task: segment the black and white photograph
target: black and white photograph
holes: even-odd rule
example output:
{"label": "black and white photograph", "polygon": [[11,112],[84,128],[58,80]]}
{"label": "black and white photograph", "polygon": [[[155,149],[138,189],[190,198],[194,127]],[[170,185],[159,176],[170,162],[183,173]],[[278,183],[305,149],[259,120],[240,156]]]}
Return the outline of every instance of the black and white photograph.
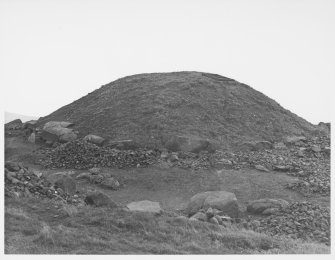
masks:
{"label": "black and white photograph", "polygon": [[152,255],[164,257],[273,257],[330,258],[333,252],[331,238],[331,129],[335,80],[335,1],[331,0],[0,0],[0,77],[3,131],[1,135],[4,176],[2,180],[2,255],[6,257],[56,257],[62,255],[69,257],[142,257]]}

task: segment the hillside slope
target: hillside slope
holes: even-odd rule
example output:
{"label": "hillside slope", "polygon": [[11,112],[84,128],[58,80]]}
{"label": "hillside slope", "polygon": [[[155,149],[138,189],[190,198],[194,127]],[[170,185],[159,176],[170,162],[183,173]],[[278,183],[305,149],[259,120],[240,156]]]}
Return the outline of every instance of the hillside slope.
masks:
{"label": "hillside slope", "polygon": [[39,124],[45,123],[52,120],[64,120],[73,122],[82,135],[90,133],[117,140],[132,139],[143,145],[149,145],[160,146],[168,137],[175,134],[209,139],[220,143],[224,148],[232,148],[236,144],[246,141],[259,140],[276,140],[288,135],[309,135],[317,128],[313,125],[282,107],[278,103],[259,92],[246,85],[225,77],[214,74],[195,72],[175,72],[167,73],[140,74],[119,79],[104,86],[40,119]]}

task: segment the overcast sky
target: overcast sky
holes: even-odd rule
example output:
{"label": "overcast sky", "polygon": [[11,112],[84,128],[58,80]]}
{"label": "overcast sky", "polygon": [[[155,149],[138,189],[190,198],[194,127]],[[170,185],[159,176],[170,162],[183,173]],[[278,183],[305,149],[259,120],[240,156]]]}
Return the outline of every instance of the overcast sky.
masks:
{"label": "overcast sky", "polygon": [[332,89],[335,85],[335,42],[334,38],[335,26],[335,1],[317,0],[238,1],[212,0],[121,1],[105,0],[0,0],[0,84],[3,91],[4,109],[11,112],[34,116],[44,116],[96,89],[105,84],[124,76],[141,73],[181,71],[202,71],[220,74],[247,84],[274,99],[284,107],[313,123],[321,121],[330,121],[331,99]]}

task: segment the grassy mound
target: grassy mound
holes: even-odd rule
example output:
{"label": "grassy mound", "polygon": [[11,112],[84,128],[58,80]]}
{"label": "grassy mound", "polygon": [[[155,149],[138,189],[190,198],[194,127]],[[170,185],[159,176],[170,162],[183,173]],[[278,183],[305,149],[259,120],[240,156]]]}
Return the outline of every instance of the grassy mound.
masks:
{"label": "grassy mound", "polygon": [[39,124],[45,123],[52,120],[63,120],[73,122],[82,135],[89,133],[99,135],[105,138],[120,140],[125,139],[132,139],[140,144],[159,147],[172,135],[182,135],[197,138],[205,138],[219,143],[227,148],[233,147],[237,144],[246,141],[279,139],[287,135],[311,134],[316,127],[285,109],[273,100],[248,86],[237,81],[213,74],[196,72],[175,72],[173,73],[164,73],[142,74],[122,78],[106,85],[40,119]]}
{"label": "grassy mound", "polygon": [[325,254],[330,252],[330,248],[320,244],[303,242],[282,237],[272,237],[251,231],[234,228],[224,228],[220,226],[187,220],[177,219],[169,214],[158,216],[128,212],[120,209],[95,208],[85,207],[78,209],[73,206],[62,204],[58,209],[48,201],[44,201],[36,199],[7,199],[5,215],[5,253],[10,254],[264,254],[294,254]]}

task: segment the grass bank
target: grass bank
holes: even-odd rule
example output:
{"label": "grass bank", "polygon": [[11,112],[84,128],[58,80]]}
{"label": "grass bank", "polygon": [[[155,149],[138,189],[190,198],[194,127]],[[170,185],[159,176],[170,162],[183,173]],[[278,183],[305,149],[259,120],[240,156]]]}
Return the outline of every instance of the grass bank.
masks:
{"label": "grass bank", "polygon": [[11,199],[6,199],[5,206],[5,254],[12,254],[325,254],[330,253],[330,248],[321,244],[309,243],[282,237],[273,237],[247,230],[239,229],[235,227],[226,228],[210,224],[179,219],[169,214],[158,216],[130,212],[120,209],[96,208],[88,207],[76,208],[72,206],[57,204],[48,200],[42,200],[32,198],[19,200]]}

